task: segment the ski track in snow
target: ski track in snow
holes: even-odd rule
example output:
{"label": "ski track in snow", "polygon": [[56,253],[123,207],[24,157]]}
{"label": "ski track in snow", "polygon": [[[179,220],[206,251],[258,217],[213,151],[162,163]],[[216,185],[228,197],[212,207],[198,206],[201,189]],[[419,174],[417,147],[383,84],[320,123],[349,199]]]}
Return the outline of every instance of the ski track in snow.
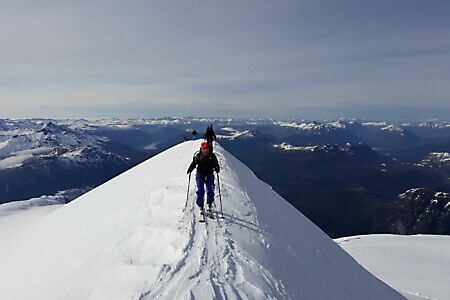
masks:
{"label": "ski track in snow", "polygon": [[[261,299],[287,299],[283,287],[270,273],[254,261],[250,253],[237,246],[235,241],[231,238],[232,234],[230,228],[240,227],[236,230],[256,231],[261,239],[259,242],[266,243],[264,236],[265,234],[258,226],[256,216],[256,210],[249,199],[245,204],[246,211],[230,211],[225,208],[222,215],[220,211],[220,202],[216,179],[214,220],[207,217],[205,223],[200,223],[199,209],[195,203],[196,194],[194,189],[190,192],[188,208],[179,224],[179,229],[184,231],[189,238],[182,251],[183,255],[176,263],[170,265],[166,264],[161,268],[157,279],[153,286],[139,297],[140,300],[145,300],[157,298],[166,299]],[[230,190],[235,188],[221,181],[222,202],[230,203]],[[258,284],[251,284],[255,276],[258,277]],[[222,172],[231,172],[222,166]],[[261,282],[264,282],[265,289],[261,290]],[[220,162],[225,157],[219,157]],[[244,190],[238,192],[245,194]]]}

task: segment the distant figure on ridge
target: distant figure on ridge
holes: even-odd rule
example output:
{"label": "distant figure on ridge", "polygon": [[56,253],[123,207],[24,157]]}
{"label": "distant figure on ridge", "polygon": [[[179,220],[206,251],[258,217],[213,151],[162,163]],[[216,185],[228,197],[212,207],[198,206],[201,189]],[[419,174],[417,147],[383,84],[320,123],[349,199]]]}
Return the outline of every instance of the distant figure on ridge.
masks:
{"label": "distant figure on ridge", "polygon": [[196,140],[197,138],[197,131],[194,129],[192,133],[192,140]]}
{"label": "distant figure on ridge", "polygon": [[211,152],[208,142],[203,142],[200,147],[200,151],[195,153],[192,162],[187,170],[187,174],[189,174],[197,167],[196,179],[197,191],[197,198],[196,202],[202,214],[204,213],[204,203],[205,185],[206,187],[208,209],[208,213],[212,213],[212,204],[214,201],[214,171],[219,173],[220,169],[219,164],[217,158],[215,154]]}
{"label": "distant figure on ridge", "polygon": [[204,134],[203,139],[205,139],[208,144],[210,148],[211,153],[212,152],[212,148],[213,140],[214,142],[217,138],[214,131],[213,126],[211,123],[206,129],[205,133]]}

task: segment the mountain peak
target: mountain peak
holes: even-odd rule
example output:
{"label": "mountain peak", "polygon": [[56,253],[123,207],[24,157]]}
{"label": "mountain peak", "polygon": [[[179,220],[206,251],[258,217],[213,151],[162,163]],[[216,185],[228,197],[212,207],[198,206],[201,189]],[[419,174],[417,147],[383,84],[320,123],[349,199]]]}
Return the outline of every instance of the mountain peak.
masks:
{"label": "mountain peak", "polygon": [[215,151],[221,165],[220,184],[223,215],[218,194],[215,202],[216,218],[199,224],[198,209],[195,205],[195,185],[192,181],[187,209],[183,211],[186,197],[187,181],[186,170],[200,141],[190,141],[178,145],[148,160],[71,202],[34,221],[28,228],[10,236],[2,245],[0,252],[0,265],[1,299],[151,299],[160,297],[167,299],[363,299],[402,299],[404,298],[365,270],[324,233],[252,173],[249,169],[220,146],[216,144]]}

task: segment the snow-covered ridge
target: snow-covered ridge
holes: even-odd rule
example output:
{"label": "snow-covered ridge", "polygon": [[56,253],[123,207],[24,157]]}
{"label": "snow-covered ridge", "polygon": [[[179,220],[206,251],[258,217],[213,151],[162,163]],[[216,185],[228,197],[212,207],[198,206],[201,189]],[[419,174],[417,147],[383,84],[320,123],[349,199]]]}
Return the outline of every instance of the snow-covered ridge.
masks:
{"label": "snow-covered ridge", "polygon": [[345,124],[339,121],[332,122],[321,124],[322,123],[312,122],[307,123],[305,122],[300,123],[296,122],[285,122],[281,121],[279,122],[274,122],[275,125],[282,127],[289,127],[298,129],[304,131],[316,131],[325,130],[340,129],[344,129],[346,128]]}
{"label": "snow-covered ridge", "polygon": [[401,128],[395,125],[391,124],[381,128],[381,130],[395,132],[399,132],[403,134],[404,130]]}
{"label": "snow-covered ridge", "polygon": [[406,134],[405,133],[404,129],[396,125],[387,123],[388,122],[365,122],[360,125],[367,127],[379,128],[381,130],[387,132],[399,133],[402,135]]}
{"label": "snow-covered ridge", "polygon": [[[450,122],[446,122],[432,121],[428,121],[426,122],[421,123],[417,126],[421,127],[436,128],[450,128]],[[410,125],[409,123],[408,125]]]}
{"label": "snow-covered ridge", "polygon": [[[419,192],[424,189],[422,188],[412,188],[414,189],[410,189],[404,193],[403,193],[399,195],[400,198],[404,198],[409,194],[416,194],[419,196],[418,192]],[[450,197],[450,193],[442,192],[435,192],[434,194],[434,198]]]}
{"label": "snow-covered ridge", "polygon": [[263,125],[272,124],[275,122],[270,119],[244,119],[222,118],[206,118],[184,117],[168,117],[164,118],[156,118],[134,119],[104,119],[96,120],[98,119],[82,120],[61,120],[57,123],[66,124],[72,126],[76,123],[79,128],[86,128],[87,126],[108,127],[121,127],[129,126],[129,127],[146,125],[153,126],[180,126],[184,125],[187,126],[193,124],[215,124],[218,126],[245,125]]}
{"label": "snow-covered ridge", "polygon": [[422,190],[422,188],[412,188],[406,191],[406,192],[399,195],[400,198],[407,198],[405,197],[409,194],[414,194]]}
{"label": "snow-covered ridge", "polygon": [[228,132],[228,135],[218,134],[217,133],[217,138],[219,139],[223,139],[234,140],[238,138],[252,138],[254,137],[253,133],[249,130],[241,131],[239,131],[230,127],[225,127],[220,129],[223,131]]}
{"label": "snow-covered ridge", "polygon": [[424,158],[418,163],[416,165],[421,167],[428,166],[437,166],[439,167],[443,165],[447,165],[450,164],[450,153],[446,152],[431,152]]}
{"label": "snow-covered ridge", "polygon": [[333,153],[340,152],[345,152],[349,154],[354,154],[353,144],[348,143],[345,145],[341,145],[331,144],[315,146],[295,146],[285,142],[284,142],[280,144],[273,144],[273,147],[280,150],[284,151],[288,151],[311,152],[317,152],[317,151]]}
{"label": "snow-covered ridge", "polygon": [[277,149],[280,149],[286,151],[295,151],[312,152],[316,151],[319,147],[320,146],[294,146],[288,143],[284,142],[280,144],[274,144],[273,147]]}
{"label": "snow-covered ridge", "polygon": [[404,193],[400,194],[398,197],[401,199],[423,200],[425,200],[429,198],[430,204],[436,204],[443,201],[449,201],[445,204],[444,209],[450,208],[450,201],[447,200],[450,199],[450,193],[442,192],[436,192],[430,197],[423,198],[426,191],[422,188],[414,188],[408,190]]}
{"label": "snow-covered ridge", "polygon": [[436,162],[449,163],[450,161],[450,153],[448,152],[432,152],[423,160],[426,162]]}
{"label": "snow-covered ridge", "polygon": [[364,122],[360,125],[366,126],[377,127],[386,127],[390,125],[386,122]]}
{"label": "snow-covered ridge", "polygon": [[220,202],[216,195],[216,220],[207,219],[206,225],[199,223],[198,209],[194,205],[195,191],[191,187],[187,209],[183,212],[187,185],[186,169],[200,141],[191,141],[176,146],[152,158],[71,202],[33,220],[33,226],[9,236],[8,241],[0,247],[0,283],[0,299],[158,299],[332,299],[339,300],[358,299],[376,300],[404,299],[400,295],[366,271],[318,228],[259,179],[244,165],[217,144],[215,150],[221,165],[220,182],[223,217],[220,213]]}
{"label": "snow-covered ridge", "polygon": [[10,120],[0,119],[0,131],[4,130],[8,130],[12,127],[25,128],[38,122],[52,122],[74,128],[82,129],[90,126],[103,127],[131,127],[140,125],[161,126],[171,126],[195,124],[214,124],[221,127],[240,125],[272,125],[286,127],[291,127],[308,130],[315,129],[320,129],[325,127],[346,129],[346,124],[362,123],[360,124],[367,127],[396,128],[414,126],[436,128],[446,128],[450,127],[450,122],[438,121],[418,122],[404,123],[399,126],[387,122],[373,121],[367,121],[341,118],[334,120],[322,120],[310,121],[302,119],[280,120],[261,118],[238,119],[234,118],[206,118],[184,117],[166,117],[164,118],[153,118],[119,119],[115,118],[105,119],[20,119]]}

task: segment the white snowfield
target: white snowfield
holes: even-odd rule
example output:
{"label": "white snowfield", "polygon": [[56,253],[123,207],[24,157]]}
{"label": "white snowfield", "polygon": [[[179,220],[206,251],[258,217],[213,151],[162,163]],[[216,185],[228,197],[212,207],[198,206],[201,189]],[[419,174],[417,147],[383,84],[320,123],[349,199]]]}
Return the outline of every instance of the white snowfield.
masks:
{"label": "white snowfield", "polygon": [[400,291],[409,299],[423,299],[446,300],[450,299],[450,236],[417,235],[413,236],[385,235],[363,235],[336,239],[337,242],[360,263],[378,277],[382,279],[396,289]]}
{"label": "white snowfield", "polygon": [[207,219],[206,223],[199,223],[198,209],[195,205],[195,185],[192,177],[187,211],[183,211],[186,197],[188,178],[186,171],[194,153],[199,147],[200,141],[190,141],[176,146],[154,157],[80,197],[66,205],[50,209],[44,214],[33,214],[34,218],[16,229],[12,220],[26,212],[0,215],[0,285],[0,299],[28,300],[75,299],[285,299],[381,300],[405,298],[368,272],[324,233],[258,178],[244,165],[217,144],[215,150],[221,166],[220,181],[224,217],[221,219],[219,198],[216,192],[216,219]]}

